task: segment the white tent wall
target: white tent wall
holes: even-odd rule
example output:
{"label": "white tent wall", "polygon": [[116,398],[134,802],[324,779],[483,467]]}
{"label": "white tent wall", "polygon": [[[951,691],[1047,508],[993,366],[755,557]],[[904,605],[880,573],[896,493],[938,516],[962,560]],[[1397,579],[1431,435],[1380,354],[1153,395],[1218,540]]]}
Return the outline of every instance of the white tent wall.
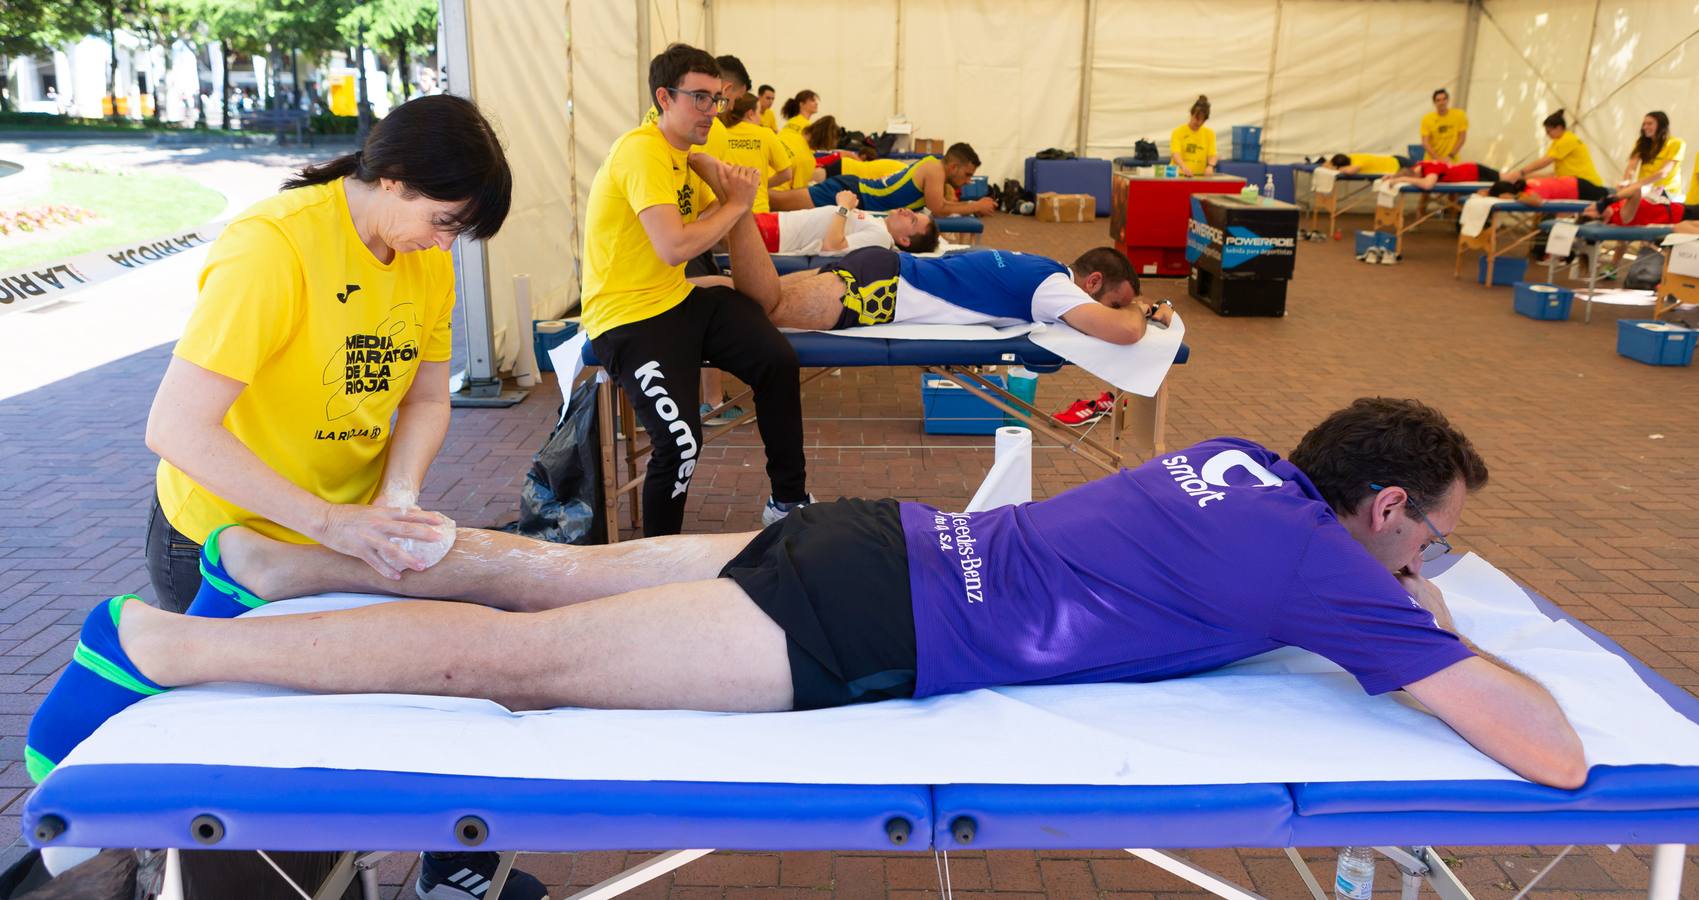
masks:
{"label": "white tent wall", "polygon": [[[1542,152],[1547,142],[1539,123],[1550,112],[1563,107],[1573,128],[1589,146],[1601,176],[1609,183],[1620,177],[1643,115],[1656,108],[1669,114],[1673,135],[1690,143],[1699,139],[1699,3],[1694,0],[1575,0],[1559,4],[1521,0],[1485,0],[1470,100],[1471,131],[1491,136],[1482,160],[1500,166],[1530,161]],[[1684,187],[1691,176],[1694,152],[1690,149],[1681,174]]]}

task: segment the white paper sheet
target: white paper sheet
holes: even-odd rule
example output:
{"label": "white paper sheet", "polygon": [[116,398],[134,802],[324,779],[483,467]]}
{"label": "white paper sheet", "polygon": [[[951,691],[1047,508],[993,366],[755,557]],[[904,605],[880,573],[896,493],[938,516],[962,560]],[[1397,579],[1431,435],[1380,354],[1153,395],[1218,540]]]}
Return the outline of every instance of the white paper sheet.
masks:
{"label": "white paper sheet", "polygon": [[1580,226],[1576,222],[1561,221],[1554,224],[1549,234],[1546,247],[1546,251],[1549,256],[1561,258],[1569,255]]}
{"label": "white paper sheet", "polygon": [[1374,182],[1372,186],[1377,195],[1377,206],[1384,208],[1392,208],[1397,204],[1399,195],[1404,185],[1391,183],[1383,178]]}
{"label": "white paper sheet", "polygon": [[1671,248],[1667,268],[1671,274],[1687,276],[1699,276],[1699,234],[1676,234],[1672,233],[1664,238],[1663,245]]}
{"label": "white paper sheet", "polygon": [[1473,195],[1466,200],[1460,215],[1461,234],[1468,237],[1480,236],[1490,218],[1494,207],[1508,201],[1500,198],[1484,195]]}
{"label": "white paper sheet", "polygon": [[1326,167],[1319,167],[1312,172],[1312,193],[1320,195],[1326,195],[1334,192],[1337,179],[1339,175],[1338,170]]}
{"label": "white paper sheet", "polygon": [[[320,767],[575,780],[672,780],[846,784],[947,783],[1173,785],[1226,783],[1515,779],[1401,694],[1368,697],[1350,676],[1319,656],[1289,647],[1201,675],[1159,683],[1012,688],[816,711],[757,715],[567,709],[516,714],[487,701],[396,695],[314,696],[273,688],[225,684],[175,690],[143,701],[111,720],[68,756],[63,767],[102,763],[187,763],[273,767]],[[1699,764],[1699,727],[1669,708],[1627,665],[1566,623],[1551,621],[1504,575],[1471,554],[1437,579],[1462,630],[1483,647],[1547,685],[1576,725],[1591,764]],[[335,595],[273,604],[250,615],[280,615],[386,601]]]}

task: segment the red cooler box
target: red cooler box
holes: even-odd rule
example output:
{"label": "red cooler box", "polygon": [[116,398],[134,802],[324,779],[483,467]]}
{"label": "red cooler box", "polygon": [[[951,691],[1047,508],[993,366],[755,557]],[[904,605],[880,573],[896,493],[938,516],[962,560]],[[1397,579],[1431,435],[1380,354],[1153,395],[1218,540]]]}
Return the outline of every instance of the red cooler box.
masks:
{"label": "red cooler box", "polygon": [[1238,193],[1246,184],[1242,178],[1221,175],[1205,178],[1149,178],[1116,174],[1115,199],[1125,198],[1124,206],[1118,203],[1115,218],[1121,219],[1117,242],[1140,276],[1186,277],[1191,273],[1185,250],[1192,195],[1200,193]]}

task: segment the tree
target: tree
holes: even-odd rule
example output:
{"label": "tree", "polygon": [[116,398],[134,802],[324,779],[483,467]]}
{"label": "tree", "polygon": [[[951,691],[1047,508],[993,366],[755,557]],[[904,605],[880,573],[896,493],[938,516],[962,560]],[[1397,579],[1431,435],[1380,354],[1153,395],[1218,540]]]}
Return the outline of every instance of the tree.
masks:
{"label": "tree", "polygon": [[370,43],[393,51],[400,75],[403,98],[410,96],[409,70],[410,66],[410,50],[434,45],[438,26],[438,0],[367,0],[345,15],[342,20],[344,35],[361,29]]}
{"label": "tree", "polygon": [[62,45],[81,39],[97,30],[97,7],[85,0],[0,0],[0,110],[12,109],[9,79],[11,59],[17,56],[45,55]]}

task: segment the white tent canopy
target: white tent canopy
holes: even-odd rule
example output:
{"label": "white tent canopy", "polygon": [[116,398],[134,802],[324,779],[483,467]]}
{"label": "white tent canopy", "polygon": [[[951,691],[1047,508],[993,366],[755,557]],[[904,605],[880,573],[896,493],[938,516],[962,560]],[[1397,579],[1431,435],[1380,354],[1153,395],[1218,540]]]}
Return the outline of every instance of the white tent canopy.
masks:
{"label": "white tent canopy", "polygon": [[781,98],[811,88],[844,127],[879,132],[893,115],[907,115],[918,136],[971,143],[993,179],[1020,175],[1023,158],[1049,146],[1106,158],[1129,154],[1139,138],[1163,144],[1200,93],[1210,97],[1223,157],[1231,124],[1263,125],[1264,158],[1276,162],[1324,152],[1398,152],[1419,141],[1418,124],[1434,89],[1446,86],[1471,118],[1465,158],[1501,167],[1532,159],[1545,146],[1539,120],[1563,107],[1608,181],[1620,174],[1643,114],[1655,108],[1669,112],[1675,136],[1699,140],[1699,0],[860,0],[853,4],[803,4],[778,0],[444,0],[445,45],[469,47],[471,65],[449,73],[456,90],[473,96],[502,130],[515,172],[515,215],[488,247],[487,307],[475,277],[461,287],[471,315],[492,308],[497,367],[511,366],[518,346],[512,307],[513,275],[529,274],[538,317],[562,315],[577,301],[579,233],[588,186],[609,145],[647,109],[646,61],[673,40],[740,57],[756,82],[774,84]]}

